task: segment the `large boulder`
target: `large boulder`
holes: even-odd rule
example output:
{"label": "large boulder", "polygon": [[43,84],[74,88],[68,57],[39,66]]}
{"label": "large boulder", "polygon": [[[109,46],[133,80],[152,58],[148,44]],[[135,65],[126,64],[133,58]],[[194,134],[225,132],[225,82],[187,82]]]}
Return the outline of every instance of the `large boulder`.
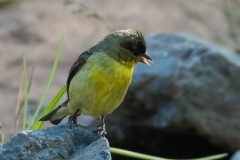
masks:
{"label": "large boulder", "polygon": [[23,131],[18,134],[9,140],[11,141],[3,145],[0,149],[0,160],[27,160],[31,159],[38,160],[52,160],[50,159],[59,160],[67,159],[72,160],[79,160],[77,159],[86,160],[94,159],[103,160],[110,160],[111,156],[109,150],[109,145],[107,139],[99,136],[93,130],[93,128],[89,128],[83,127],[79,125],[78,126],[67,124],[62,124],[49,128],[41,130],[33,131]]}
{"label": "large boulder", "polygon": [[[108,119],[108,137],[112,143],[117,145],[127,143],[126,148],[132,143],[133,148],[141,146],[151,153],[163,154],[164,147],[169,149],[168,151],[170,155],[174,153],[174,149],[180,150],[187,146],[191,148],[191,137],[196,135],[201,137],[197,143],[196,154],[205,149],[208,150],[207,146],[199,147],[204,140],[219,148],[214,152],[229,151],[234,151],[240,148],[240,60],[239,56],[216,45],[198,39],[193,37],[181,34],[163,34],[153,34],[147,37],[148,51],[154,62],[150,67],[141,64],[137,66],[134,73],[133,80],[122,106],[113,113]],[[184,136],[185,140],[181,140],[180,146],[176,140],[169,146],[171,142],[165,140],[166,136],[171,134]],[[187,150],[186,152],[192,152]]]}

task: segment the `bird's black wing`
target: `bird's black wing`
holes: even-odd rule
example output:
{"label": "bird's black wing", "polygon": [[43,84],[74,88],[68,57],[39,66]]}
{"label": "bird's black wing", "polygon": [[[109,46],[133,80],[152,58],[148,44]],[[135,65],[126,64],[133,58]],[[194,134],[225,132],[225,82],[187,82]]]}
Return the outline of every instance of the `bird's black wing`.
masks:
{"label": "bird's black wing", "polygon": [[90,51],[85,51],[87,52],[82,53],[74,63],[71,68],[69,72],[69,75],[67,81],[67,93],[69,99],[69,89],[70,83],[72,79],[81,68],[85,63],[89,57],[94,53]]}

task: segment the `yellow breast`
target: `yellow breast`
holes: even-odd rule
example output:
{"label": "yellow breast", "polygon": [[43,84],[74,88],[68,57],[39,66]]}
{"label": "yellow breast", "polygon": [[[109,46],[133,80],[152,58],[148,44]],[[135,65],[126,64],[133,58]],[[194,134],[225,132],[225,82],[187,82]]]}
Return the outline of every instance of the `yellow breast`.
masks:
{"label": "yellow breast", "polygon": [[76,109],[80,109],[81,113],[86,115],[97,116],[105,115],[110,113],[118,107],[122,101],[125,95],[130,84],[132,78],[133,68],[136,63],[134,62],[129,62],[126,64],[120,63],[111,58],[107,55],[103,53],[99,53],[90,57],[84,65],[76,75],[75,75],[70,84],[69,91],[69,98],[71,103],[70,108],[72,114]]}

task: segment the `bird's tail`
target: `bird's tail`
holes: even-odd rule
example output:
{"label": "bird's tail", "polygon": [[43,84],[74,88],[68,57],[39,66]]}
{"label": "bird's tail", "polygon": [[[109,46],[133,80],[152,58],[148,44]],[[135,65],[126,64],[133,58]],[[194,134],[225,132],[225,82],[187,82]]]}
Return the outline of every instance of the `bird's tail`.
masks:
{"label": "bird's tail", "polygon": [[64,114],[64,110],[68,109],[67,108],[68,100],[65,101],[65,102],[60,105],[52,111],[46,115],[42,117],[39,121],[46,121],[50,120],[51,123],[55,125],[59,124],[67,115],[68,114]]}

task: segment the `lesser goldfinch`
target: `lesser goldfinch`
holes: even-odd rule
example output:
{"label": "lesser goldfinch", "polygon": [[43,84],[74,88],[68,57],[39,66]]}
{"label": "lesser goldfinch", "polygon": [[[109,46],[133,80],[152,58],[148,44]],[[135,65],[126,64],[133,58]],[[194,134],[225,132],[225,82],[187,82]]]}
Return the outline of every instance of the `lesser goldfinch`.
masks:
{"label": "lesser goldfinch", "polygon": [[96,45],[87,51],[81,54],[72,66],[70,70],[66,85],[67,85],[67,100],[55,109],[40,119],[40,121],[45,121],[50,120],[51,123],[56,125],[60,123],[62,119],[69,115],[70,115],[69,121],[76,124],[77,122],[77,116],[82,115],[89,115],[95,117],[101,117],[102,121],[101,130],[102,134],[106,133],[105,128],[104,117],[114,111],[121,103],[131,82],[133,70],[137,62],[142,62],[148,65],[148,61],[152,61],[146,51],[146,43],[143,36],[140,32],[130,29],[125,30],[119,30],[108,35]]}

